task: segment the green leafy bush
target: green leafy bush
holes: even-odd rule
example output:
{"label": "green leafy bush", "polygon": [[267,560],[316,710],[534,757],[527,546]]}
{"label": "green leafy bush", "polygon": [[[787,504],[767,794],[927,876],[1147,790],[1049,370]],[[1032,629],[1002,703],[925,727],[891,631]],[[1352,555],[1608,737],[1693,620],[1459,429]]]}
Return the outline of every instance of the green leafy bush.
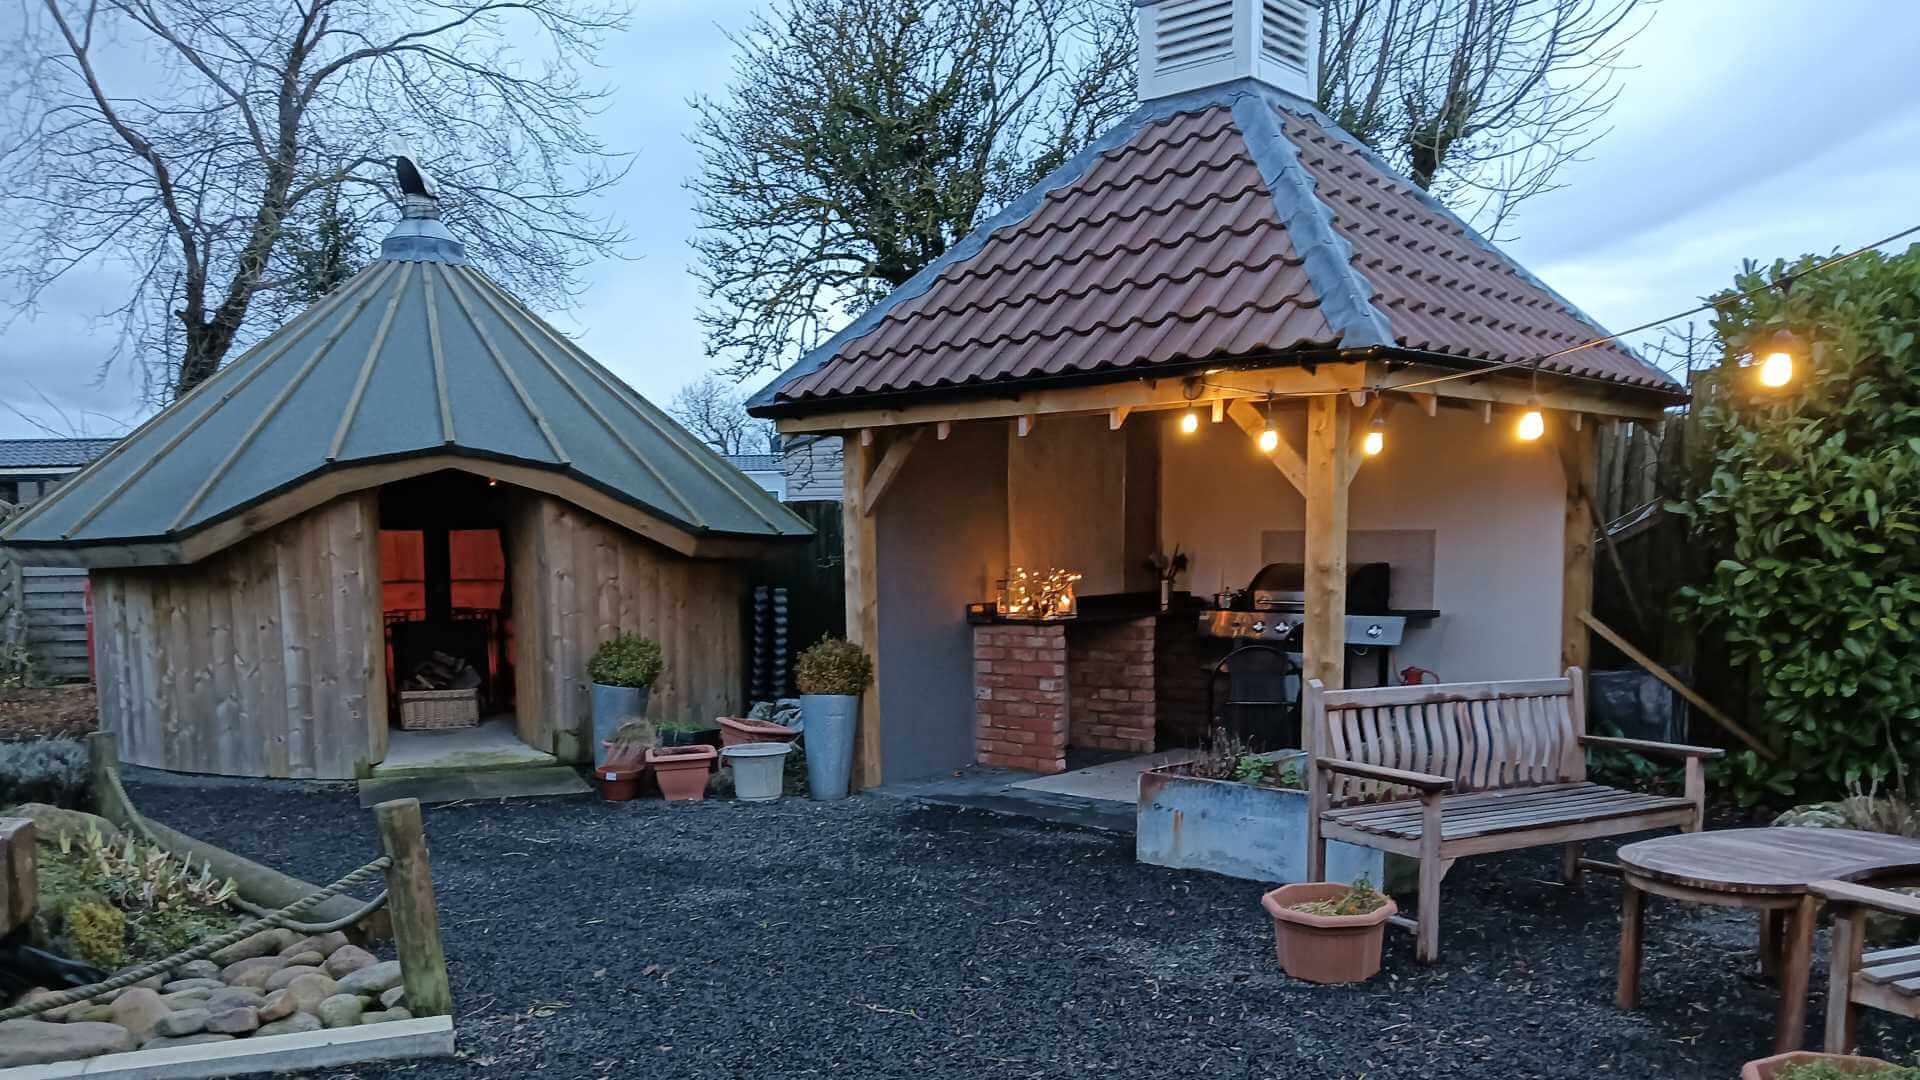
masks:
{"label": "green leafy bush", "polygon": [[1908,1067],[1895,1065],[1867,1071],[1845,1070],[1829,1061],[1815,1061],[1787,1066],[1775,1074],[1776,1080],[1920,1080],[1920,1067]]}
{"label": "green leafy bush", "polygon": [[[1870,253],[1795,281],[1789,291],[1762,288],[1770,279],[1808,267],[1813,260],[1747,271],[1719,301],[1714,328],[1726,355],[1695,381],[1694,494],[1668,507],[1688,518],[1693,539],[1716,560],[1701,579],[1678,594],[1682,614],[1725,636],[1731,662],[1746,672],[1754,691],[1749,723],[1780,757],[1770,764],[1748,750],[1730,756],[1724,772],[1744,804],[1790,795],[1804,800],[1842,796],[1850,784],[1888,780],[1905,787],[1904,766],[1920,756],[1920,534],[1920,245],[1896,257]],[[1749,361],[1783,329],[1807,345],[1791,385],[1779,391],[1760,388]]]}
{"label": "green leafy bush", "polygon": [[122,966],[125,956],[125,916],[120,910],[102,901],[90,900],[69,905],[65,911],[65,935],[78,959],[110,971]]}
{"label": "green leafy bush", "polygon": [[871,660],[860,647],[842,639],[825,637],[800,654],[795,665],[795,681],[802,694],[858,695],[864,691],[871,680],[872,670]]}
{"label": "green leafy bush", "polygon": [[0,805],[36,802],[71,809],[84,809],[90,806],[88,751],[79,740],[50,738],[14,743],[0,743]]}
{"label": "green leafy bush", "polygon": [[588,672],[593,682],[609,686],[632,687],[651,687],[664,669],[661,647],[657,642],[633,633],[622,633],[600,644],[589,659]]}

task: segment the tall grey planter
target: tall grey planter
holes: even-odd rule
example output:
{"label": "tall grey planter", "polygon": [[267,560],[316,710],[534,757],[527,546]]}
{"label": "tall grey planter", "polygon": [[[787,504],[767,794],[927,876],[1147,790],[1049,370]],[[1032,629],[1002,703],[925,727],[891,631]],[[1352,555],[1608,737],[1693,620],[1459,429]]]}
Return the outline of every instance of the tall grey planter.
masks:
{"label": "tall grey planter", "polygon": [[860,699],[857,695],[803,694],[800,699],[803,722],[802,726],[810,795],[814,800],[836,800],[846,797],[848,793],[856,727]]}
{"label": "tall grey planter", "polygon": [[629,720],[645,718],[651,690],[646,687],[623,687],[596,683],[591,684],[592,742],[592,759],[596,769],[606,763],[606,743],[620,726]]}

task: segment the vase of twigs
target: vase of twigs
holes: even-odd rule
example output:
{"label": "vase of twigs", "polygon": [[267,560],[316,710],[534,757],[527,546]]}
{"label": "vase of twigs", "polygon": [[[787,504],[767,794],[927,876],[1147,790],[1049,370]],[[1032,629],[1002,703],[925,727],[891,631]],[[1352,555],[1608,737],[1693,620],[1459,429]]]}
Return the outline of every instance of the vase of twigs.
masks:
{"label": "vase of twigs", "polygon": [[1285,885],[1262,896],[1262,905],[1274,923],[1276,956],[1289,977],[1324,985],[1365,981],[1377,973],[1381,965],[1385,923],[1397,913],[1397,906],[1362,876],[1351,885],[1323,882]]}

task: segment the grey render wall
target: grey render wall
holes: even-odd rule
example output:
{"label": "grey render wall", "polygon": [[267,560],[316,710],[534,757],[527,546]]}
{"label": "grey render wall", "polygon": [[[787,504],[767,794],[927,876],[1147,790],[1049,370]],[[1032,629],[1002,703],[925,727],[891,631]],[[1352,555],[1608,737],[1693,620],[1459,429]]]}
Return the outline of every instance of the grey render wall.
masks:
{"label": "grey render wall", "polygon": [[786,437],[782,446],[783,465],[786,475],[786,501],[840,501],[843,496],[843,463],[841,440],[838,436],[799,435]]}
{"label": "grey render wall", "polygon": [[948,441],[922,440],[876,510],[878,618],[883,781],[905,780],[971,764],[975,757],[972,636],[964,615],[967,602],[989,598],[994,583],[1004,574],[1007,556],[1007,426],[999,422],[956,425]]}

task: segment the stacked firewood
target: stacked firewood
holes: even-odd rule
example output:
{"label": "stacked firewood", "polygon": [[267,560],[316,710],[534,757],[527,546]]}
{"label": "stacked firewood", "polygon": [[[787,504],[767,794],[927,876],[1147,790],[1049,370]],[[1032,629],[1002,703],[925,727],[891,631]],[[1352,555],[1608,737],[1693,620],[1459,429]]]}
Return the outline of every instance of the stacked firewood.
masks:
{"label": "stacked firewood", "polygon": [[431,691],[473,689],[480,687],[483,681],[481,674],[465,659],[436,650],[425,660],[413,667],[402,684],[402,690],[427,690]]}

